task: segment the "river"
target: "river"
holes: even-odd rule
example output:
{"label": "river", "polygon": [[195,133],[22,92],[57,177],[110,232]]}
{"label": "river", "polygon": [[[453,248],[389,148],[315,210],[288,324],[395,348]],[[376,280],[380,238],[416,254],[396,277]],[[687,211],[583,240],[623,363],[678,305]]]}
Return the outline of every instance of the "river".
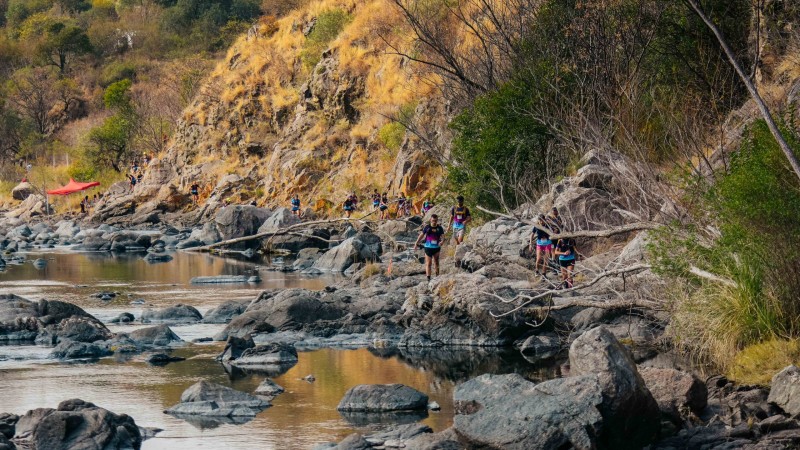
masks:
{"label": "river", "polygon": [[[130,414],[139,426],[160,428],[165,430],[143,444],[143,449],[308,449],[319,443],[339,440],[355,431],[370,431],[387,425],[364,422],[362,418],[341,416],[335,408],[346,391],[357,384],[402,383],[426,393],[443,408],[418,419],[438,432],[450,426],[453,416],[452,393],[455,384],[483,373],[519,372],[531,379],[542,380],[557,375],[557,367],[534,367],[514,352],[432,350],[409,352],[390,349],[321,349],[299,352],[299,363],[282,374],[227,372],[214,358],[222,349],[222,343],[189,344],[172,353],[188,359],[161,367],[148,365],[141,354],[131,359],[107,358],[92,362],[58,362],[47,358],[50,348],[37,346],[0,346],[0,412],[22,413],[37,407],[55,407],[62,399],[81,398],[118,413]],[[0,274],[0,293],[13,293],[32,300],[43,298],[63,300],[79,305],[106,323],[124,310],[139,317],[144,307],[161,307],[178,303],[190,304],[203,312],[232,299],[254,299],[262,289],[293,288],[321,289],[339,279],[333,276],[312,277],[269,270],[267,263],[189,253],[176,253],[172,262],[151,265],[137,255],[84,254],[59,252],[28,255],[28,263],[10,266]],[[192,423],[164,414],[163,410],[177,403],[183,390],[202,378],[251,393],[267,375],[287,390],[273,400],[273,405],[245,424]],[[220,275],[251,275],[257,273],[262,279],[261,283],[236,285],[193,285],[188,282],[193,276]],[[214,335],[224,326],[201,324],[171,327],[185,341]],[[91,296],[100,291],[118,292],[114,300],[105,302]],[[47,266],[39,270],[30,262],[35,258],[46,258]],[[137,326],[108,326],[113,332],[125,331]],[[301,378],[312,373],[317,380],[309,383]],[[145,305],[131,304],[143,300]]]}

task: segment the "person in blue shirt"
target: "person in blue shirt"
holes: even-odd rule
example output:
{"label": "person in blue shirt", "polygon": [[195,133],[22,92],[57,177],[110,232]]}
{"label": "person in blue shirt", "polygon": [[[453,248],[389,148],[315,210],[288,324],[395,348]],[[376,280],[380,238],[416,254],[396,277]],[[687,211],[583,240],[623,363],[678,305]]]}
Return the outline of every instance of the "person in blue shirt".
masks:
{"label": "person in blue shirt", "polygon": [[451,208],[451,220],[450,227],[452,228],[454,237],[457,245],[462,243],[466,234],[466,226],[472,219],[470,209],[464,205],[464,197],[459,195],[457,198],[457,205]]}
{"label": "person in blue shirt", "polygon": [[562,238],[557,242],[555,249],[555,255],[558,257],[561,270],[562,288],[573,288],[573,276],[577,253],[575,240],[572,238]]}
{"label": "person in blue shirt", "polygon": [[300,209],[301,203],[298,195],[296,193],[291,200],[291,207],[292,205],[291,211],[293,215],[300,216]]}
{"label": "person in blue shirt", "polygon": [[415,242],[414,248],[419,246],[423,239],[425,240],[423,247],[425,253],[426,273],[429,282],[431,279],[431,273],[432,265],[435,265],[435,274],[439,276],[439,261],[442,239],[445,233],[444,229],[438,222],[438,216],[434,213],[431,217],[429,225],[425,226]]}
{"label": "person in blue shirt", "polygon": [[[530,238],[529,248],[532,252],[535,248],[536,257],[535,262],[535,271],[538,276],[540,274],[546,277],[549,259],[550,256],[553,250],[553,246],[549,234],[539,227],[534,226]],[[537,224],[543,227],[547,226],[543,217],[540,215],[538,219]],[[539,271],[540,261],[541,263],[541,272]]]}

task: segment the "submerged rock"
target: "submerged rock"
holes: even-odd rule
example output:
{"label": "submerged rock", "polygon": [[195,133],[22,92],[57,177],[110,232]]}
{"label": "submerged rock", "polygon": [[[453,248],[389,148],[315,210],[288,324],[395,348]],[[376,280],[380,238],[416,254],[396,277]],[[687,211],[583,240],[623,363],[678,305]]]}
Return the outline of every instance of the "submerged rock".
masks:
{"label": "submerged rock", "polygon": [[255,346],[244,350],[238,358],[229,360],[230,364],[240,367],[255,366],[288,365],[296,364],[298,360],[297,352],[294,346],[286,344],[279,344],[275,343]]}
{"label": "submerged rock", "polygon": [[267,378],[258,386],[254,392],[257,395],[271,397],[277,396],[285,391],[285,389],[271,380],[272,379]]}
{"label": "submerged rock", "polygon": [[246,283],[257,283],[262,280],[256,275],[252,276],[242,275],[238,276],[230,275],[221,275],[219,276],[207,276],[195,277],[190,280],[190,284],[223,284]]}
{"label": "submerged rock", "polygon": [[150,356],[147,360],[148,363],[152,365],[161,366],[174,362],[184,361],[186,358],[183,357],[171,356],[164,353],[158,353]]}

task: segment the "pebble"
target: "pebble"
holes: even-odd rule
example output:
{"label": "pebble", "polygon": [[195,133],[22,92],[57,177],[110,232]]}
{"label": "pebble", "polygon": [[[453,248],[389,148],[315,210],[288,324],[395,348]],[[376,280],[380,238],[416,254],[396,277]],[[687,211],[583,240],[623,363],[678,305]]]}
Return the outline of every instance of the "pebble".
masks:
{"label": "pebble", "polygon": [[309,382],[313,382],[317,379],[311,374],[310,374],[303,378],[301,378],[305,381]]}

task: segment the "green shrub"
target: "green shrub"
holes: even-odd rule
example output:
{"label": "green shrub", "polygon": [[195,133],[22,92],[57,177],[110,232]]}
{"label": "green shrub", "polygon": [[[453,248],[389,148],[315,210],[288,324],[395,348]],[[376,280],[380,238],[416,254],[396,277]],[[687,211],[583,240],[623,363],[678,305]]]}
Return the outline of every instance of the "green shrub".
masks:
{"label": "green shrub", "polygon": [[378,139],[388,150],[395,152],[399,149],[405,135],[406,130],[405,126],[398,122],[393,121],[383,126],[378,132]]}
{"label": "green shrub", "polygon": [[136,64],[130,61],[114,61],[103,67],[100,79],[100,86],[107,87],[113,83],[127,79],[132,81],[136,81],[137,72],[137,68]]}
{"label": "green shrub", "polygon": [[301,52],[301,59],[306,67],[310,69],[315,66],[321,60],[321,55],[327,48],[329,43],[336,38],[343,29],[351,20],[351,16],[341,9],[333,9],[322,12],[317,18],[317,21],[313,29],[306,39],[303,50]]}

